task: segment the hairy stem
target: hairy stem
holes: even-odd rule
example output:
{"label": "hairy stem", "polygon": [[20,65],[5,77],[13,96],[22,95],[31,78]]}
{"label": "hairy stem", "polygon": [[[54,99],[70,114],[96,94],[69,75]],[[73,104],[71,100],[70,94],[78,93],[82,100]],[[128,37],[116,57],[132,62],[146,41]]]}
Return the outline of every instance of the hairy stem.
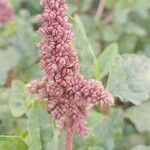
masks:
{"label": "hairy stem", "polygon": [[66,130],[66,139],[65,143],[66,141],[65,146],[65,150],[73,150],[73,133],[72,129],[68,127]]}

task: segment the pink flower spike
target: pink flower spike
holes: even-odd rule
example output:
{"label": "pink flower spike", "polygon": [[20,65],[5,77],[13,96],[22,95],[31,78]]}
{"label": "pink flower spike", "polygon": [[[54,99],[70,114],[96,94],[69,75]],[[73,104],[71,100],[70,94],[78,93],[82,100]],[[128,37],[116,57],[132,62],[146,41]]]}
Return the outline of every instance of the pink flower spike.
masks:
{"label": "pink flower spike", "polygon": [[91,108],[95,105],[107,108],[114,104],[114,100],[111,94],[103,87],[102,83],[94,80],[88,80],[81,76],[79,72],[80,67],[78,58],[76,55],[74,50],[71,45],[72,39],[72,35],[71,26],[65,13],[66,13],[67,7],[64,0],[41,0],[40,4],[43,8],[43,13],[38,17],[41,22],[42,26],[39,31],[43,36],[43,40],[37,45],[41,49],[40,58],[40,66],[45,75],[44,79],[40,81],[34,81],[30,82],[27,87],[31,93],[37,93],[39,99],[46,98],[48,99],[47,111],[56,121],[61,130],[65,129],[70,136],[66,135],[66,144],[66,150],[72,150],[72,146],[70,142],[72,141],[71,136],[72,138],[74,132],[78,133],[82,135],[87,134],[89,130],[86,123],[85,119],[88,115]]}

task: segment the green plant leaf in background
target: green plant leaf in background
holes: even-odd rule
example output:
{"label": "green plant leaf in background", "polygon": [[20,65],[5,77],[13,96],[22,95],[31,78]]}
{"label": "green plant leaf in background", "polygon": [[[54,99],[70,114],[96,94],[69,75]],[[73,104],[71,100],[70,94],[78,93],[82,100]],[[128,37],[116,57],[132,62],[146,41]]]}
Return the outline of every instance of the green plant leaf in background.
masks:
{"label": "green plant leaf in background", "polygon": [[43,103],[39,101],[34,101],[33,105],[29,113],[29,129],[30,133],[31,141],[29,148],[31,150],[50,150],[51,148],[54,149],[53,144],[54,144],[53,139],[54,135],[53,126],[49,116]]}
{"label": "green plant leaf in background", "polygon": [[0,85],[3,85],[5,83],[7,76],[8,72],[16,66],[19,60],[19,56],[15,51],[14,49],[10,49],[6,50],[0,51]]}
{"label": "green plant leaf in background", "polygon": [[[76,15],[74,18],[76,24],[75,29],[75,34],[76,32],[74,42],[75,43],[74,45],[78,53],[80,59],[81,69],[81,73],[85,75],[86,77],[90,78],[94,76],[97,80],[99,77],[99,71],[97,59],[95,55],[94,51],[90,43],[84,27],[82,22],[79,16]],[[95,65],[92,65],[93,64]]]}
{"label": "green plant leaf in background", "polygon": [[10,0],[12,4],[16,11],[17,10],[18,10],[22,2],[22,0]]}
{"label": "green plant leaf in background", "polygon": [[121,135],[122,131],[123,123],[123,111],[120,109],[112,109],[109,115],[100,114],[100,113],[93,110],[87,119],[88,124],[91,130],[87,136],[83,138],[82,136],[75,136],[74,139],[74,148],[77,150],[94,150],[92,149],[104,150],[108,149],[109,150],[113,150],[115,146],[116,141],[118,140]]}
{"label": "green plant leaf in background", "polygon": [[32,0],[27,0],[27,4],[30,12],[32,14],[36,14],[40,12],[41,8],[38,0],[34,0],[30,1]]}
{"label": "green plant leaf in background", "polygon": [[103,52],[99,55],[98,60],[99,69],[100,73],[100,77],[98,78],[102,79],[105,75],[107,75],[115,61],[115,60],[117,57],[119,52],[117,44],[114,43],[105,48]]}
{"label": "green plant leaf in background", "polygon": [[[20,60],[18,66],[19,73],[25,71],[26,71],[26,69],[30,67],[38,60],[38,56],[39,52],[36,46],[36,42],[37,44],[40,38],[40,37],[33,29],[32,22],[31,24],[29,13],[25,11],[20,12],[22,13],[20,18],[18,18],[18,26],[15,34],[11,39],[11,45],[13,48],[19,55],[21,59]],[[29,20],[28,22],[25,20]],[[27,27],[29,28],[26,28]],[[24,30],[25,29],[27,30]]]}
{"label": "green plant leaf in background", "polygon": [[113,95],[119,97],[123,102],[127,102],[129,101],[137,105],[141,104],[144,101],[148,100],[150,97],[150,59],[144,56],[140,56],[136,55],[132,54],[134,55],[123,55],[119,58],[117,59],[115,64],[112,68],[110,72],[110,73],[107,85],[108,90],[112,92]]}
{"label": "green plant leaf in background", "polygon": [[131,149],[132,150],[150,150],[150,146],[144,145],[140,144],[142,145],[137,145],[137,146]]}
{"label": "green plant leaf in background", "polygon": [[28,101],[32,99],[33,99],[33,95],[32,97],[31,94],[27,92],[25,88],[25,84],[21,81],[17,80],[14,80],[12,83],[12,85],[10,89],[9,102],[9,106],[12,113],[14,117],[19,117],[25,113],[26,111],[26,106]]}
{"label": "green plant leaf in background", "polygon": [[94,146],[95,147],[86,148],[88,149],[82,148],[77,150],[104,150],[104,149],[100,147]]}
{"label": "green plant leaf in background", "polygon": [[120,136],[122,132],[123,120],[123,111],[120,109],[116,109],[112,111],[109,116],[108,116],[104,119],[103,120],[103,121],[94,128],[94,132],[92,133],[94,133],[98,143],[99,143],[100,147],[105,148],[103,149],[113,150],[115,145],[115,142],[119,136]]}
{"label": "green plant leaf in background", "polygon": [[9,109],[8,104],[10,90],[7,88],[0,88],[0,136],[1,134],[5,134],[7,133],[11,130],[16,126],[15,118],[13,118]]}
{"label": "green plant leaf in background", "polygon": [[137,36],[130,34],[129,35],[125,35],[120,39],[119,40],[119,49],[121,53],[133,53],[135,50],[136,45],[138,37],[137,39]]}
{"label": "green plant leaf in background", "polygon": [[0,150],[28,150],[28,146],[26,144],[20,137],[14,136],[0,136]]}
{"label": "green plant leaf in background", "polygon": [[125,115],[125,117],[131,120],[139,131],[142,132],[146,131],[150,132],[150,115],[149,117],[150,111],[150,101],[146,102],[141,105],[132,107],[126,110]]}

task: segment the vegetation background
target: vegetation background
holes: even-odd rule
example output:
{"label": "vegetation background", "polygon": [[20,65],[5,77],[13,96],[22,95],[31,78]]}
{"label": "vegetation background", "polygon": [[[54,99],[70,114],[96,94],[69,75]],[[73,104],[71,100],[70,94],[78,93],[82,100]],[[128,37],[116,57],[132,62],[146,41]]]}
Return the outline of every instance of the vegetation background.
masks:
{"label": "vegetation background", "polygon": [[[150,150],[150,4],[149,0],[66,0],[69,4],[69,16],[70,20],[74,25],[74,40],[73,45],[77,52],[81,63],[81,73],[88,78],[94,78],[98,80],[102,80],[103,83],[115,98],[115,105],[109,113],[107,113],[99,108],[94,108],[87,120],[91,130],[90,134],[85,137],[75,136],[74,141],[74,150]],[[62,150],[63,136],[59,132],[55,130],[55,124],[48,118],[48,114],[46,113],[42,103],[40,104],[35,101],[35,96],[28,93],[25,89],[25,84],[30,80],[42,77],[42,73],[39,69],[38,63],[39,51],[36,47],[36,43],[42,38],[35,32],[40,25],[35,17],[40,11],[39,0],[10,0],[15,10],[15,19],[4,26],[0,26],[0,150],[27,150],[27,145],[29,145],[30,149],[43,150],[59,149]]]}

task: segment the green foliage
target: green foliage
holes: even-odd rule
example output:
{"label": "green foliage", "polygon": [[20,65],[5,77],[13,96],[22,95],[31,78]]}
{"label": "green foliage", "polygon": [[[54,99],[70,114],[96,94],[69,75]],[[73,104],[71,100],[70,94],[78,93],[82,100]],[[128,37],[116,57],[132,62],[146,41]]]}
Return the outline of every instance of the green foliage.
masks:
{"label": "green foliage", "polygon": [[0,136],[0,149],[3,150],[11,150],[9,149],[14,150],[20,150],[18,149],[24,150],[28,150],[28,146],[26,144],[21,138],[13,136],[12,137],[10,136]]}
{"label": "green foliage", "polygon": [[12,49],[7,49],[9,50],[1,50],[0,53],[0,61],[1,59],[0,68],[1,68],[0,71],[0,85],[3,85],[5,82],[7,78],[7,75],[11,69],[15,68],[19,60],[19,57],[17,53]]}
{"label": "green foliage", "polygon": [[118,48],[117,44],[112,44],[107,47],[106,48],[99,56],[98,59],[99,68],[100,72],[100,79],[101,79],[108,74],[111,68],[114,63],[116,58],[117,58],[119,49]]}
{"label": "green foliage", "polygon": [[14,80],[12,83],[12,85],[10,91],[9,106],[13,116],[15,117],[19,117],[23,115],[26,111],[26,106],[29,101],[34,97],[32,96],[28,93],[27,92],[25,89],[25,84],[22,82],[18,80],[19,81],[15,80],[17,81]]}
{"label": "green foliage", "polygon": [[54,143],[52,139],[54,135],[54,131],[52,123],[48,114],[46,111],[45,105],[41,102],[35,101],[34,102],[31,109],[29,113],[29,129],[31,141],[30,146],[30,148],[28,149],[32,150],[36,149],[37,150],[48,150],[52,148]]}
{"label": "green foliage", "polygon": [[98,144],[105,149],[113,150],[115,145],[115,141],[116,141],[119,135],[121,135],[122,128],[123,122],[123,112],[121,110],[117,110],[117,109],[113,111],[112,111],[110,115],[94,128],[94,132],[95,136],[98,141]]}
{"label": "green foliage", "polygon": [[[146,102],[139,106],[135,106],[128,109],[125,114],[125,117],[129,118],[134,124],[136,127],[140,132],[144,132],[145,131],[150,132],[150,116],[149,118],[150,108],[149,110],[150,106],[150,102],[148,102],[150,101]],[[143,124],[144,122],[144,126]]]}
{"label": "green foliage", "polygon": [[[97,59],[95,55],[94,51],[91,45],[87,36],[87,34],[82,23],[81,19],[77,16],[75,16],[74,19],[76,24],[76,28],[75,33],[76,33],[75,40],[75,46],[76,50],[78,50],[80,60],[81,64],[81,68],[82,72],[80,73],[82,73],[88,77],[96,76],[94,77],[96,78],[100,77],[99,76],[98,64]],[[91,64],[94,63],[94,64],[92,67]],[[93,76],[92,73],[93,73],[95,72],[95,73]],[[78,37],[79,35],[83,37]],[[87,60],[88,57],[88,62]],[[87,70],[89,71],[86,71]]]}
{"label": "green foliage", "polygon": [[112,68],[110,72],[110,73],[107,85],[108,90],[110,90],[113,94],[114,96],[118,96],[121,100],[121,101],[125,102],[129,101],[137,105],[142,103],[144,101],[148,100],[150,97],[150,59],[144,56],[132,55],[123,55],[117,59],[115,64]]}
{"label": "green foliage", "polygon": [[150,146],[144,145],[139,145],[135,147],[130,150],[149,150],[150,148]]}
{"label": "green foliage", "polygon": [[31,13],[31,14],[35,14],[39,12],[41,7],[40,6],[40,5],[38,0],[34,0],[30,1],[32,0],[27,0],[27,4],[28,8]]}

